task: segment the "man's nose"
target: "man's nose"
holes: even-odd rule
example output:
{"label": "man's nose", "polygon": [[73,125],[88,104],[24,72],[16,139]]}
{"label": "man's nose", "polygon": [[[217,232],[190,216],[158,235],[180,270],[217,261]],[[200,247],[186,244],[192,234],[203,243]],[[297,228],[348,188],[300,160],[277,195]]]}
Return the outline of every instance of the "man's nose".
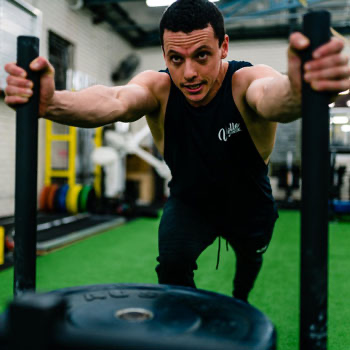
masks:
{"label": "man's nose", "polygon": [[195,68],[195,64],[190,60],[188,60],[186,61],[185,62],[184,79],[187,81],[191,81],[195,79],[197,76],[197,72]]}

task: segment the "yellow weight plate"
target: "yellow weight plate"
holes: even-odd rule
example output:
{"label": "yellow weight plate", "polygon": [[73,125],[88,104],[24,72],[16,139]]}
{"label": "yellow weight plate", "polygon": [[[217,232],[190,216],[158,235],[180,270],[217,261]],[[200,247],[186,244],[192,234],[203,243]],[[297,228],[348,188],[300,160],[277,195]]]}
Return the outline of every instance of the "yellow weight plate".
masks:
{"label": "yellow weight plate", "polygon": [[77,214],[79,211],[78,207],[79,201],[78,202],[79,196],[79,194],[82,189],[82,185],[77,184],[77,185],[70,186],[66,197],[66,207],[68,212],[72,214]]}

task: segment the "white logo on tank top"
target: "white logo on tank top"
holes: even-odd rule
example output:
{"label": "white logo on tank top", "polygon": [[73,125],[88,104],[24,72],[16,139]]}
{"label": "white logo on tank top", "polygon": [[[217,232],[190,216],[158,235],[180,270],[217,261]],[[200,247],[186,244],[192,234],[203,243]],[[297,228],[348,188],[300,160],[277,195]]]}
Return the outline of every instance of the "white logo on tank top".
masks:
{"label": "white logo on tank top", "polygon": [[226,142],[230,136],[231,137],[234,133],[235,134],[241,131],[239,123],[230,123],[228,127],[224,128],[222,128],[219,130],[218,137],[220,141],[224,141]]}

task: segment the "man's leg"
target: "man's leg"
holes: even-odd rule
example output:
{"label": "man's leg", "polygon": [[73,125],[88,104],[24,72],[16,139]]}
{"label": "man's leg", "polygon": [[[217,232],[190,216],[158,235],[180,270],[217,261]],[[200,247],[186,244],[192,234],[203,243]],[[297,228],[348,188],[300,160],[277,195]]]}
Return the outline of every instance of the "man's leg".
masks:
{"label": "man's leg", "polygon": [[158,279],[160,284],[167,284],[195,287],[193,271],[197,269],[196,261],[199,256],[209,245],[213,243],[216,237],[213,227],[208,223],[207,218],[198,211],[176,199],[170,198],[165,206],[159,229],[159,255],[157,259],[159,263],[156,268]]}
{"label": "man's leg", "polygon": [[[271,240],[275,221],[274,219],[269,222],[260,222],[257,226],[254,223],[246,232],[237,234],[229,235],[227,238],[236,255],[236,271],[233,283],[233,296],[244,301],[248,301],[249,294],[253,287],[262,266],[263,260],[263,255],[266,251]],[[255,232],[251,232],[251,229],[254,225],[256,227]]]}

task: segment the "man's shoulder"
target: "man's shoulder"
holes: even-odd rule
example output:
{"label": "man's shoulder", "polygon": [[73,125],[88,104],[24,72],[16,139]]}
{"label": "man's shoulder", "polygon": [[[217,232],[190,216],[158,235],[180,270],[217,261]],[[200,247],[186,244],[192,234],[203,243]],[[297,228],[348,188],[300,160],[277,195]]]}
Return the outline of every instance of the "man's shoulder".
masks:
{"label": "man's shoulder", "polygon": [[253,81],[258,79],[270,77],[274,77],[280,74],[271,67],[263,64],[252,66],[245,66],[235,72],[232,77],[232,85],[233,89],[244,89],[248,87]]}
{"label": "man's shoulder", "polygon": [[170,77],[167,73],[163,72],[159,72],[151,70],[147,70],[140,73],[133,78],[130,82],[132,84],[137,84],[145,87],[151,91],[155,96],[160,97],[167,91],[170,91],[171,81]]}
{"label": "man's shoulder", "polygon": [[246,67],[251,67],[253,66],[252,63],[251,63],[247,61],[242,61],[230,60],[229,62],[228,60],[229,66],[234,72]]}
{"label": "man's shoulder", "polygon": [[153,86],[164,85],[170,84],[170,76],[164,71],[159,71],[147,70],[140,73],[133,78],[130,83],[136,83],[149,86],[149,87]]}
{"label": "man's shoulder", "polygon": [[234,74],[233,79],[234,77],[238,78],[237,77],[245,76],[245,77],[249,76],[253,78],[261,78],[270,76],[274,76],[277,74],[281,74],[276,71],[276,70],[269,66],[264,64],[253,65],[247,65],[243,66],[237,70],[236,74]]}

